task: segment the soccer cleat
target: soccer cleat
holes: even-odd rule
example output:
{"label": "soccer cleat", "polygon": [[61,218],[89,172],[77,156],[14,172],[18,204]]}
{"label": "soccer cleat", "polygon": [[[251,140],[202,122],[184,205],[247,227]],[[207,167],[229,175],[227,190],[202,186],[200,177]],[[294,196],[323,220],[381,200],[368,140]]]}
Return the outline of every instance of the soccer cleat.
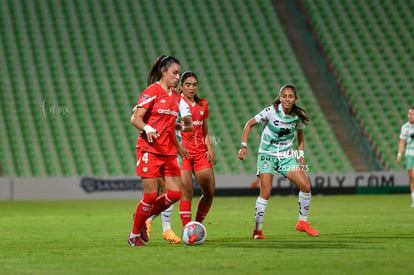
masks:
{"label": "soccer cleat", "polygon": [[141,237],[144,242],[148,242],[149,241],[149,237],[147,233],[147,228],[145,223],[143,227],[144,228],[142,228],[140,233],[141,235]]}
{"label": "soccer cleat", "polygon": [[139,236],[131,238],[130,239],[130,235],[129,233],[128,240],[128,244],[131,246],[147,246],[142,242],[142,238]]}
{"label": "soccer cleat", "polygon": [[177,244],[181,243],[181,239],[171,230],[173,229],[169,229],[163,233],[163,235],[164,239],[168,241],[171,244]]}
{"label": "soccer cleat", "polygon": [[254,230],[253,233],[253,239],[266,239],[266,238],[263,234],[262,230]]}
{"label": "soccer cleat", "polygon": [[310,226],[310,223],[309,223],[305,221],[299,220],[296,226],[296,230],[303,232],[306,232],[308,235],[313,236],[318,236],[319,234],[319,232],[315,229]]}
{"label": "soccer cleat", "polygon": [[147,219],[145,223],[146,229],[146,233],[148,237],[148,239],[150,238],[151,234],[152,221]]}

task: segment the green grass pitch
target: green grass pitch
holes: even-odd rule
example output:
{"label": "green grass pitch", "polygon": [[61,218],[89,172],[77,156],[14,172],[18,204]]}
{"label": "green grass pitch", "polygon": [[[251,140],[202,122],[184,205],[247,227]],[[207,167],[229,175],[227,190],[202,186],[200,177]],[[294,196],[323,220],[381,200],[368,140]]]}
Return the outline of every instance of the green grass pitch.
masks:
{"label": "green grass pitch", "polygon": [[[0,274],[414,274],[414,209],[410,208],[410,198],[408,194],[400,195],[348,195],[314,196],[309,220],[320,233],[320,237],[311,237],[295,230],[298,213],[296,196],[275,196],[270,199],[264,225],[265,240],[253,240],[254,208],[256,197],[216,197],[205,223],[208,233],[206,242],[202,246],[170,245],[162,238],[160,217],[154,222],[151,238],[146,247],[129,247],[126,240],[132,224],[130,216],[136,207],[137,201],[127,200],[12,202],[0,202]],[[181,225],[176,204],[173,219],[173,230],[180,233]],[[196,206],[197,200],[193,200],[193,213]]]}

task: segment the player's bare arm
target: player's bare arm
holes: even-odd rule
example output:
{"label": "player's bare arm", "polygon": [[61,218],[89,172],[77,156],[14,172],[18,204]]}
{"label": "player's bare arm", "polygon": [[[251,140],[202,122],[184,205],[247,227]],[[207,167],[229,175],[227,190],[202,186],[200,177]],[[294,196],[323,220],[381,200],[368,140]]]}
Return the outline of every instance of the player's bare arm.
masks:
{"label": "player's bare arm", "polygon": [[207,149],[207,156],[211,164],[214,165],[216,164],[216,158],[212,148],[209,132],[208,128],[208,124],[207,119],[204,119],[203,122],[203,130],[204,138]]}
{"label": "player's bare arm", "polygon": [[300,129],[297,129],[297,139],[298,143],[299,157],[298,161],[300,165],[305,166],[303,165],[307,165],[306,164],[304,156],[304,136],[304,131]]}
{"label": "player's bare arm", "polygon": [[241,147],[238,153],[238,157],[241,161],[242,160],[246,159],[246,154],[248,136],[249,136],[251,128],[258,124],[254,117],[253,118],[249,120],[245,125],[242,136]]}
{"label": "player's bare arm", "polygon": [[193,131],[193,129],[192,116],[187,116],[182,119],[182,123],[176,122],[175,129],[177,130],[181,130],[183,132],[189,132]]}
{"label": "player's bare arm", "polygon": [[140,130],[144,130],[147,136],[147,138],[148,142],[152,143],[154,139],[158,138],[160,136],[158,132],[153,128],[149,125],[144,122],[143,119],[147,111],[147,109],[143,108],[136,108],[131,118],[131,124],[135,127]]}
{"label": "player's bare arm", "polygon": [[403,151],[404,153],[405,143],[405,139],[400,139],[398,152],[397,157],[397,163],[400,164],[401,162],[401,158]]}

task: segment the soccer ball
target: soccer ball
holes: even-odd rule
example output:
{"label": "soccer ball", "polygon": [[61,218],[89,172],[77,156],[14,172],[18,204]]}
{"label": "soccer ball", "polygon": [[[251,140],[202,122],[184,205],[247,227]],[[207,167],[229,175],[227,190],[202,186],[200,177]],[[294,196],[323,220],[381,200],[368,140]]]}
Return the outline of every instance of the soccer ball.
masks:
{"label": "soccer ball", "polygon": [[185,225],[182,231],[181,237],[183,242],[188,245],[199,245],[203,243],[204,243],[205,239],[206,239],[207,233],[206,229],[203,224],[200,223],[195,221],[191,221]]}

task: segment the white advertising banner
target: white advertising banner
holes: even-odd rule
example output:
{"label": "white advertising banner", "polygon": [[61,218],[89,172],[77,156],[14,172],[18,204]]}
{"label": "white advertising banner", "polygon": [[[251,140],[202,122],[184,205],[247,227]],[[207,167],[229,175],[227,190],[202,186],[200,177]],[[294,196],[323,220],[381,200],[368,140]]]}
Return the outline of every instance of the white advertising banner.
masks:
{"label": "white advertising banner", "polygon": [[[86,199],[140,199],[143,194],[141,179],[135,176],[126,176],[124,177],[66,177],[22,178],[0,177],[0,200],[63,200]],[[312,192],[324,194],[356,193],[357,188],[371,188],[372,190],[384,188],[400,188],[409,186],[409,179],[406,171],[391,172],[383,171],[340,174],[309,174],[308,177],[312,187]],[[232,196],[258,194],[257,185],[257,177],[254,175],[216,175],[216,195],[234,195]],[[272,194],[286,194],[294,192],[295,187],[288,179],[278,175],[274,177],[273,186],[273,190]],[[195,190],[199,193],[199,188],[195,182]]]}

